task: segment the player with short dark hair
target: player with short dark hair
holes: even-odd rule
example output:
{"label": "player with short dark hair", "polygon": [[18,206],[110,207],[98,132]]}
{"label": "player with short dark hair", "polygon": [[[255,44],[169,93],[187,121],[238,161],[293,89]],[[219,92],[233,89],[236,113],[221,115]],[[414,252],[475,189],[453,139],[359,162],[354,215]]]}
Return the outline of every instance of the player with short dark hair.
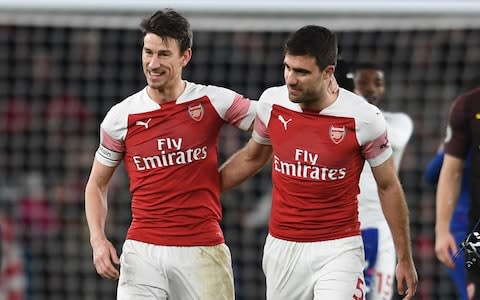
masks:
{"label": "player with short dark hair", "polygon": [[[465,161],[470,150],[472,155],[471,162],[470,177],[471,197],[469,213],[469,221],[470,231],[480,231],[479,225],[480,207],[480,127],[480,86],[461,94],[456,98],[451,106],[444,147],[445,154],[438,182],[436,194],[435,250],[438,259],[449,268],[455,268],[453,257],[458,250],[458,246],[450,229],[453,212],[457,204]],[[475,291],[474,299],[480,299],[479,287],[480,283],[479,265],[475,265],[468,273],[469,281],[475,283]]]}
{"label": "player with short dark hair", "polygon": [[263,265],[267,286],[267,300],[293,299],[300,300],[323,299],[364,299],[365,288],[363,275],[364,253],[358,217],[357,196],[359,192],[358,183],[365,161],[369,162],[375,176],[384,212],[394,236],[398,256],[397,275],[399,292],[405,295],[405,299],[412,299],[415,293],[418,280],[412,256],[408,219],[408,209],[396,173],[387,136],[385,121],[380,111],[359,96],[344,89],[340,89],[333,93],[327,88],[335,69],[337,50],[336,34],[321,26],[309,25],[301,28],[290,36],[285,44],[284,69],[285,85],[268,89],[263,93],[257,106],[257,115],[252,136],[248,143],[221,166],[222,188],[228,189],[242,182],[257,172],[272,158],[272,209],[270,217],[269,231],[264,248]]}
{"label": "player with short dark hair", "polygon": [[[387,300],[392,299],[396,259],[394,242],[387,222],[383,213],[373,172],[367,162],[360,176],[359,214],[362,236],[365,248],[366,266],[364,273],[367,289],[366,300]],[[363,62],[356,64],[353,72],[354,92],[363,97],[370,103],[379,107],[384,100],[385,94],[385,77],[384,70],[372,62]],[[392,149],[392,155],[397,173],[405,149],[413,131],[413,121],[407,114],[400,112],[392,112],[382,111],[386,122],[389,141]]]}
{"label": "player with short dark hair", "polygon": [[[143,33],[142,62],[147,86],[114,106],[109,110],[100,126],[100,145],[96,153],[91,173],[85,190],[85,207],[95,268],[102,277],[110,279],[119,279],[117,299],[127,300],[152,299],[234,299],[234,290],[231,257],[229,249],[225,244],[220,222],[222,215],[220,204],[220,179],[218,171],[218,143],[219,131],[224,124],[230,124],[246,131],[250,128],[255,116],[254,103],[235,92],[224,88],[193,83],[182,79],[182,71],[188,64],[192,55],[192,33],[189,22],[179,13],[169,9],[156,12],[141,23]],[[107,216],[107,194],[109,181],[122,160],[129,176],[130,183],[132,218],[120,260],[114,247],[105,235],[105,223]],[[115,268],[120,263],[120,272]]]}

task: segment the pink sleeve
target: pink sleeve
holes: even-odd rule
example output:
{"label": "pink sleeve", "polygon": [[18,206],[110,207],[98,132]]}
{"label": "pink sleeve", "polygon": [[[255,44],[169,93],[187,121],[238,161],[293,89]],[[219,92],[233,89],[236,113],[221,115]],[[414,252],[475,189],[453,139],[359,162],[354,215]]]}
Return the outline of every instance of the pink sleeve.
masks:
{"label": "pink sleeve", "polygon": [[242,96],[237,94],[234,99],[232,103],[225,113],[225,119],[228,123],[238,127],[245,130],[250,128],[250,126],[254,119],[255,115],[254,102]]}
{"label": "pink sleeve", "polygon": [[363,145],[362,150],[362,154],[366,160],[370,163],[371,166],[377,166],[387,160],[391,155],[392,151],[391,146],[389,142],[386,129],[384,133],[379,136],[375,139]]}
{"label": "pink sleeve", "polygon": [[255,141],[261,144],[268,145],[272,144],[271,143],[267,128],[264,122],[257,116],[255,120],[253,133],[252,136]]}
{"label": "pink sleeve", "polygon": [[116,140],[110,135],[109,135],[107,131],[102,128],[101,129],[101,144],[106,148],[112,151],[122,153],[125,151],[125,146],[123,142],[123,141]]}
{"label": "pink sleeve", "polygon": [[125,150],[125,146],[124,142],[119,140],[115,140],[107,131],[102,128],[101,131],[101,142],[99,147],[96,153],[95,158],[104,165],[111,167],[115,167],[115,166],[119,165],[123,157]]}

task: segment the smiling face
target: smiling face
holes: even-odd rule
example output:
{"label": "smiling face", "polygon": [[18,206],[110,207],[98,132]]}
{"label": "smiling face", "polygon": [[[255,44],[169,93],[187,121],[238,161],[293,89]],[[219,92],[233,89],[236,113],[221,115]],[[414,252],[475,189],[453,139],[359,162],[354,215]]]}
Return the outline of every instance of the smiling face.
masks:
{"label": "smiling face", "polygon": [[191,57],[191,49],[189,48],[182,53],[181,52],[178,43],[175,39],[168,37],[163,38],[153,33],[147,33],[144,37],[144,43],[142,53],[142,62],[144,74],[147,82],[150,89],[163,92],[169,89],[173,89],[178,85],[182,83],[182,70],[188,63]]}
{"label": "smiling face", "polygon": [[316,63],[314,56],[304,55],[293,55],[286,53],[284,60],[284,77],[287,87],[290,101],[301,104],[302,108],[315,109],[321,106],[328,92],[327,88],[334,70],[334,66],[328,66],[322,71]]}

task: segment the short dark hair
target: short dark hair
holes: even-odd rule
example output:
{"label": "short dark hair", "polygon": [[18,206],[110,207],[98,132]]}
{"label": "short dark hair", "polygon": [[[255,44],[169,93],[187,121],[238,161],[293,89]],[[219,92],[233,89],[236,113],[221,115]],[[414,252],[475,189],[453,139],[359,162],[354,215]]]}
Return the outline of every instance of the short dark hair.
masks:
{"label": "short dark hair", "polygon": [[353,71],[354,73],[358,71],[359,70],[366,70],[364,69],[373,70],[378,70],[383,72],[384,70],[382,67],[377,64],[373,62],[360,62],[355,64],[354,63]]}
{"label": "short dark hair", "polygon": [[182,53],[193,46],[193,34],[188,20],[183,16],[177,12],[171,9],[158,10],[150,16],[142,20],[140,26],[143,34],[152,33],[164,38],[170,37],[176,40]]}
{"label": "short dark hair", "polygon": [[321,71],[330,65],[336,65],[337,62],[338,48],[336,35],[328,29],[324,27],[313,25],[308,25],[301,28],[289,36],[285,44],[284,50],[286,54],[297,55],[308,55],[314,57]]}

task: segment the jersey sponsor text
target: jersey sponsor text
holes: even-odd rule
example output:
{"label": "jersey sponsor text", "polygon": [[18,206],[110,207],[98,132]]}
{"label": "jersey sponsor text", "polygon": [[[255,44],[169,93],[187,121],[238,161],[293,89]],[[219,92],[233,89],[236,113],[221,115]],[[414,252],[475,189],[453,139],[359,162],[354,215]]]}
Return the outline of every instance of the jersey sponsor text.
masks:
{"label": "jersey sponsor text", "polygon": [[331,181],[344,179],[346,175],[346,168],[331,168],[316,165],[318,158],[318,154],[312,153],[306,150],[299,149],[295,149],[295,152],[294,156],[295,162],[289,162],[281,160],[277,155],[273,155],[273,166],[274,170],[288,176],[324,181]]}
{"label": "jersey sponsor text", "polygon": [[[183,138],[174,139],[176,138],[162,138],[157,140],[157,147],[160,152],[159,155],[144,157],[137,155],[133,156],[132,158],[137,170],[141,171],[170,166],[189,164],[196,161],[207,159],[207,146],[185,149],[187,150],[181,150]],[[166,152],[170,150],[174,150],[171,152]]]}

